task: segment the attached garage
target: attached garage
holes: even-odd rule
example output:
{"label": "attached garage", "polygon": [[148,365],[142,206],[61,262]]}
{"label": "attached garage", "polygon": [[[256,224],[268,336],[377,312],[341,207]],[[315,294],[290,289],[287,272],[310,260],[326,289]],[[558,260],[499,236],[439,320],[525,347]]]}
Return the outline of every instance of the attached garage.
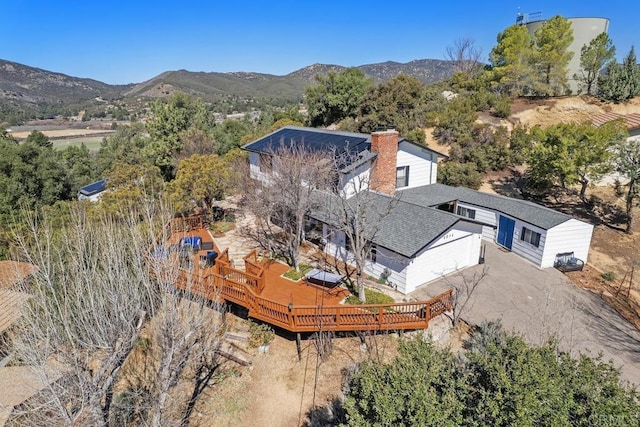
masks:
{"label": "attached garage", "polygon": [[[381,194],[371,193],[373,204],[368,208],[374,211],[387,212],[389,204],[393,199],[392,209],[377,221],[378,227],[372,241],[374,255],[367,263],[365,272],[375,277],[386,277],[389,284],[405,294],[411,292],[420,286],[455,271],[478,264],[479,260],[483,224],[479,222],[435,209],[404,202]],[[312,218],[323,223],[323,234],[326,252],[348,263],[353,263],[353,256],[346,248],[346,240],[343,232],[337,230],[329,212],[321,210],[312,214]]]}
{"label": "attached garage", "polygon": [[411,292],[422,285],[464,268],[478,264],[480,255],[482,224],[461,221],[448,230],[438,239],[423,249],[413,259],[407,269],[407,282],[406,286],[407,292]]}

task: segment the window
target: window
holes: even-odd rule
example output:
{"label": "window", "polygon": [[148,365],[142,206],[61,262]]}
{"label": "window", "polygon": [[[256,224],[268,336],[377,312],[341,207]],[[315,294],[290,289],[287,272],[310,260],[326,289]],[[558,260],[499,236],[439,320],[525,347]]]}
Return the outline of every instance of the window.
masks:
{"label": "window", "polygon": [[376,263],[377,257],[377,246],[375,245],[371,245],[367,258],[373,263]]}
{"label": "window", "polygon": [[460,216],[466,217],[471,219],[475,219],[476,211],[473,209],[471,209],[459,206],[457,208],[457,214]]}
{"label": "window", "polygon": [[259,167],[262,172],[267,171],[272,168],[272,156],[268,154],[261,153],[259,159]]}
{"label": "window", "polygon": [[409,166],[404,166],[402,167],[397,167],[396,170],[396,188],[407,187],[409,184]]}
{"label": "window", "polygon": [[541,234],[531,230],[523,226],[522,231],[520,237],[521,240],[531,244],[536,247],[539,247]]}

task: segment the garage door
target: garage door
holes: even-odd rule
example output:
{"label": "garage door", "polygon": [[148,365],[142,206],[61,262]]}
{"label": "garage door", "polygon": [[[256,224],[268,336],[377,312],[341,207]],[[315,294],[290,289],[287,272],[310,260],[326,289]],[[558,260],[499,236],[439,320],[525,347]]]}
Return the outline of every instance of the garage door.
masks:
{"label": "garage door", "polygon": [[418,280],[417,284],[421,284],[439,278],[456,270],[477,264],[478,259],[472,259],[472,254],[478,252],[473,250],[475,245],[480,246],[480,240],[475,233],[451,242],[432,248],[428,250],[415,260],[412,270],[412,276]]}

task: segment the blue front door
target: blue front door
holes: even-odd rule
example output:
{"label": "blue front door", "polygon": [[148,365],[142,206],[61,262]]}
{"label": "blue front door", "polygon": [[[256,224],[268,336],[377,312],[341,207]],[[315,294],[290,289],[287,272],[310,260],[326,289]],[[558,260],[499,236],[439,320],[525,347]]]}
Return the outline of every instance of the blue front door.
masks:
{"label": "blue front door", "polygon": [[498,244],[510,250],[511,250],[512,246],[513,236],[515,225],[515,220],[500,215],[499,219],[499,223],[497,241]]}

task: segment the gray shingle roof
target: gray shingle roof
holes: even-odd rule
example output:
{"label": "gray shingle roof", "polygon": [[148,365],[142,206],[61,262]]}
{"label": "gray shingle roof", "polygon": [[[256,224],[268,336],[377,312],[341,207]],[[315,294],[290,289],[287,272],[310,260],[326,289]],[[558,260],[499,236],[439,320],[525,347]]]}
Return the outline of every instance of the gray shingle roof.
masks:
{"label": "gray shingle roof", "polygon": [[441,184],[434,184],[400,191],[400,199],[406,202],[433,207],[447,202],[456,201],[490,209],[500,212],[546,230],[570,220],[570,216],[528,201],[492,194],[480,192],[462,187],[452,187]]}
{"label": "gray shingle roof", "polygon": [[[366,209],[362,209],[366,217],[366,223],[373,228],[367,232],[374,235],[373,243],[407,257],[413,256],[459,221],[472,222],[455,215],[433,208],[405,202],[403,200],[372,192],[367,192]],[[336,217],[340,211],[341,201],[337,197],[324,194],[322,199],[319,203],[320,208],[311,213],[311,217],[333,226],[337,226]],[[353,206],[361,195],[352,197],[346,201]]]}

